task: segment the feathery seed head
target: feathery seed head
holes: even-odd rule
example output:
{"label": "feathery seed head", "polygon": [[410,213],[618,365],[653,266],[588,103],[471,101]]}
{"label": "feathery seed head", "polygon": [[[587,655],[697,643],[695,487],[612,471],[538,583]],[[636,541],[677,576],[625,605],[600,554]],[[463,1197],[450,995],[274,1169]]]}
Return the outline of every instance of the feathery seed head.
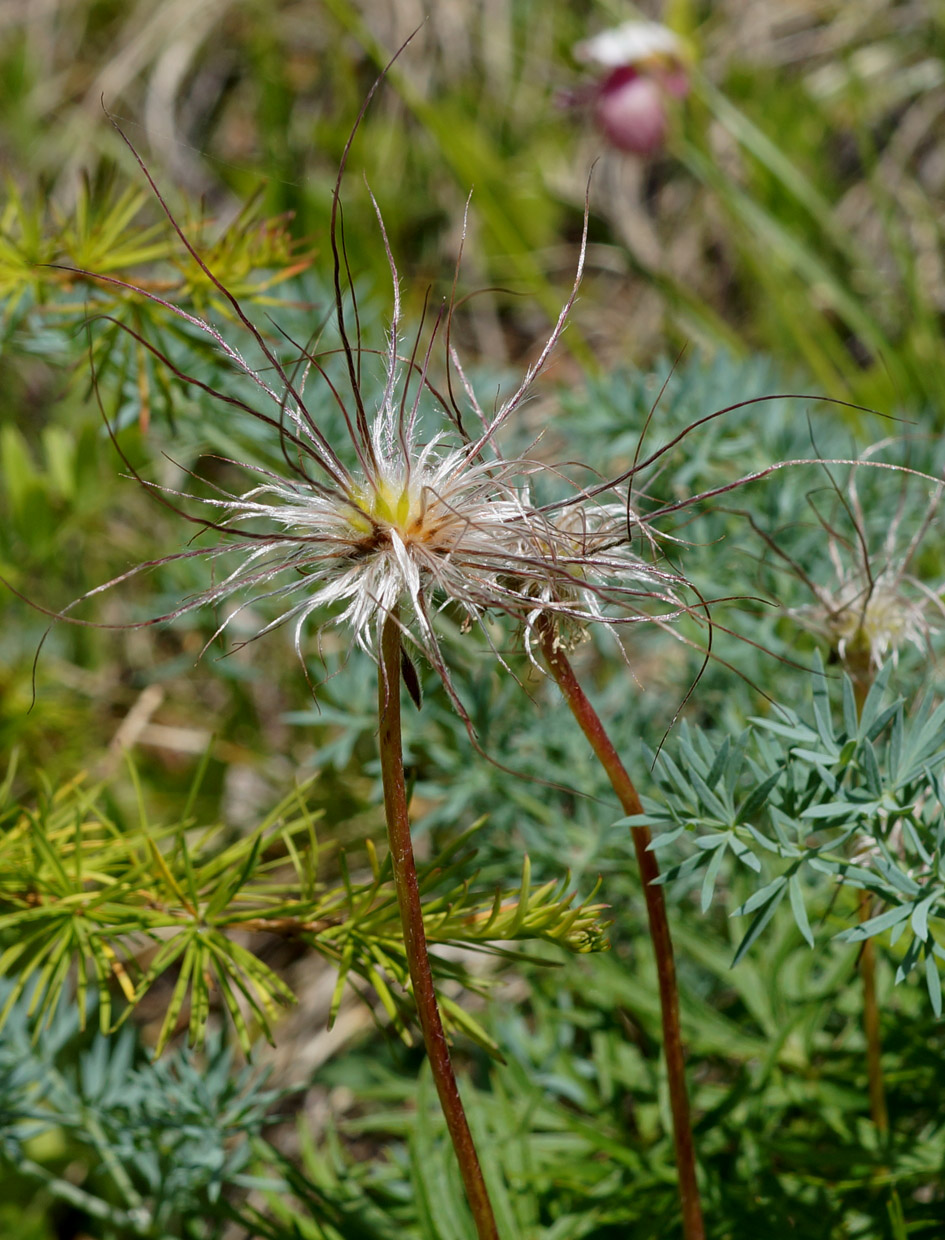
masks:
{"label": "feathery seed head", "polygon": [[819,604],[796,610],[793,614],[809,626],[826,634],[843,662],[857,670],[863,665],[879,668],[888,654],[895,662],[906,645],[911,644],[923,653],[927,651],[935,623],[929,612],[929,603],[934,596],[924,593],[910,594],[913,579],[894,568],[884,571],[869,581],[863,573],[849,573],[831,590],[821,589]]}
{"label": "feathery seed head", "polygon": [[[895,662],[904,648],[911,644],[925,654],[945,612],[940,589],[931,588],[913,572],[913,563],[928,532],[936,526],[945,484],[941,482],[934,486],[920,509],[907,487],[910,471],[903,470],[903,486],[897,507],[886,516],[882,544],[871,546],[870,525],[857,485],[858,466],[869,466],[871,452],[853,465],[845,490],[835,489],[839,509],[852,529],[852,537],[843,535],[833,524],[827,524],[827,550],[835,574],[832,584],[818,584],[792,564],[793,569],[815,595],[817,602],[793,609],[790,613],[805,626],[824,635],[855,678],[868,679],[889,655]],[[926,483],[934,480],[921,475]]]}
{"label": "feathery seed head", "polygon": [[[376,656],[383,624],[395,616],[407,643],[423,651],[462,713],[434,625],[442,608],[460,611],[463,629],[482,622],[485,613],[503,614],[525,630],[528,649],[536,625],[543,617],[569,643],[591,622],[621,624],[641,619],[673,620],[684,609],[677,596],[684,579],[642,560],[630,546],[630,533],[655,550],[655,538],[625,504],[613,502],[620,481],[583,488],[568,481],[568,471],[529,457],[503,454],[501,431],[521,407],[562,333],[583,272],[584,240],[572,290],[541,352],[511,396],[491,413],[484,412],[449,340],[453,303],[445,315],[448,398],[440,396],[429,379],[430,358],[442,317],[436,320],[422,360],[400,354],[400,284],[379,209],[375,208],[393,284],[392,315],[384,358],[385,379],[376,401],[364,390],[361,339],[349,337],[349,315],[358,323],[353,287],[342,282],[348,265],[338,244],[337,206],[354,127],[339,170],[331,225],[336,324],[348,393],[329,375],[324,356],[296,345],[290,362],[250,319],[235,295],[220,281],[180,229],[143,161],[127,143],[192,260],[231,308],[234,318],[265,362],[257,369],[217,327],[150,291],[108,275],[95,277],[160,305],[201,333],[221,352],[232,371],[254,384],[259,402],[236,397],[185,373],[148,340],[126,327],[134,339],[186,383],[267,426],[278,438],[285,466],[278,471],[231,459],[253,479],[245,493],[226,493],[217,484],[198,515],[179,504],[190,496],[143,481],[126,458],[130,472],[166,505],[216,537],[215,544],[171,554],[166,561],[199,556],[236,564],[210,587],[149,624],[172,619],[202,606],[233,599],[235,603],[210,640],[225,632],[248,606],[267,599],[279,612],[256,636],[291,623],[299,659],[308,622],[346,626],[359,646]],[[305,400],[305,383],[313,376],[323,378],[345,427],[346,443],[333,438]],[[441,421],[424,439],[420,406],[423,392],[434,395]],[[543,495],[554,488],[560,498],[539,504],[532,500],[533,481],[541,475]],[[461,410],[452,393],[456,378],[467,398]],[[92,593],[125,580],[148,565],[121,575]]]}

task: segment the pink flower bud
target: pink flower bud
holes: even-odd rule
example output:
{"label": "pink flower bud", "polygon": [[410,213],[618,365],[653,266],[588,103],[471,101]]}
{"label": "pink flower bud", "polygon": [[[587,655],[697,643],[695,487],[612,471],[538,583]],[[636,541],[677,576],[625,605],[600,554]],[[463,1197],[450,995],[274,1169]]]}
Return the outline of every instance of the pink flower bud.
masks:
{"label": "pink flower bud", "polygon": [[643,156],[653,155],[663,146],[669,125],[668,101],[670,97],[682,98],[688,93],[687,52],[682,40],[666,27],[653,22],[629,22],[579,43],[573,50],[577,59],[600,67],[607,74],[589,93],[596,123],[609,142],[619,150]]}
{"label": "pink flower bud", "polygon": [[613,72],[600,88],[595,105],[595,116],[598,126],[611,144],[620,150],[640,155],[652,155],[660,149],[665,139],[668,121],[662,87],[653,79],[639,74],[632,68],[622,68]]}

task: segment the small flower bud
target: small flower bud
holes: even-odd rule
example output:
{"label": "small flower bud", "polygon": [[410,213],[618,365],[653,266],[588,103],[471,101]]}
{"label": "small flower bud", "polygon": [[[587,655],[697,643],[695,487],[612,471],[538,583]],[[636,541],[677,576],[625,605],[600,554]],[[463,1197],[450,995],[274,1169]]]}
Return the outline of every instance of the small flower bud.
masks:
{"label": "small flower bud", "polygon": [[667,117],[661,88],[653,79],[639,74],[631,68],[625,67],[614,71],[600,88],[595,105],[595,118],[600,129],[611,144],[620,150],[641,155],[653,155],[663,146],[667,128]]}
{"label": "small flower bud", "polygon": [[579,43],[573,51],[579,61],[599,66],[606,74],[589,95],[597,125],[609,142],[619,150],[644,156],[654,155],[664,144],[669,123],[668,99],[685,97],[689,88],[686,70],[686,51],[680,39],[668,28],[653,22],[629,22]]}

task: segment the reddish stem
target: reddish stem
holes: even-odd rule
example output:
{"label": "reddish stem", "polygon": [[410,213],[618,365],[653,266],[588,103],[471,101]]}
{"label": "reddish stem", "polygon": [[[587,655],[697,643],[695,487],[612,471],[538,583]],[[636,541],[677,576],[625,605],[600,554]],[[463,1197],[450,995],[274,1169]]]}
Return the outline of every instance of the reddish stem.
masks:
{"label": "reddish stem", "polygon": [[401,670],[401,634],[396,614],[386,619],[382,632],[379,683],[380,756],[390,854],[414,999],[433,1076],[480,1240],[498,1240],[498,1232],[474,1143],[462,1104],[439,1011],[427,947],[410,829],[402,753],[400,688]]}
{"label": "reddish stem", "polygon": [[[869,1101],[871,1118],[880,1134],[888,1133],[889,1121],[881,1059],[882,1052],[880,1018],[876,984],[876,955],[874,941],[868,937],[863,943],[859,959],[859,969],[863,982],[864,1000],[863,1021],[866,1044]],[[848,645],[844,659],[844,665],[852,680],[858,713],[862,715],[864,704],[873,680],[873,670],[870,646],[861,633]],[[859,918],[861,923],[869,920],[871,914],[869,893],[861,890],[859,901]]]}
{"label": "reddish stem", "polygon": [[[649,850],[651,835],[648,826],[634,826],[631,832],[640,871],[658,978],[663,1033],[684,1236],[686,1240],[706,1240],[696,1175],[694,1147],[686,1082],[675,964],[663,889],[656,881],[660,873],[655,854]],[[636,789],[601,721],[578,681],[568,658],[558,645],[551,625],[546,625],[541,635],[543,653],[550,670],[578,723],[604,769],[627,816],[644,812]]]}

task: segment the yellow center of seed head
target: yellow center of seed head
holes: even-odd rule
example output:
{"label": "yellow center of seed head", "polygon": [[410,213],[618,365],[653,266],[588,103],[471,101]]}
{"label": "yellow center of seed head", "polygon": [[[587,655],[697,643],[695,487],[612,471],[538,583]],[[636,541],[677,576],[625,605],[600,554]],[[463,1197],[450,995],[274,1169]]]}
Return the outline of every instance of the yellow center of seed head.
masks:
{"label": "yellow center of seed head", "polygon": [[377,479],[370,484],[353,489],[350,496],[351,508],[347,516],[348,523],[359,535],[376,537],[385,529],[395,529],[404,541],[415,539],[425,540],[424,516],[417,492],[417,488],[398,480]]}
{"label": "yellow center of seed head", "polygon": [[408,517],[412,506],[411,501],[412,497],[408,488],[402,484],[394,485],[386,481],[380,481],[373,493],[373,509],[372,514],[376,520],[395,528],[405,534]]}

